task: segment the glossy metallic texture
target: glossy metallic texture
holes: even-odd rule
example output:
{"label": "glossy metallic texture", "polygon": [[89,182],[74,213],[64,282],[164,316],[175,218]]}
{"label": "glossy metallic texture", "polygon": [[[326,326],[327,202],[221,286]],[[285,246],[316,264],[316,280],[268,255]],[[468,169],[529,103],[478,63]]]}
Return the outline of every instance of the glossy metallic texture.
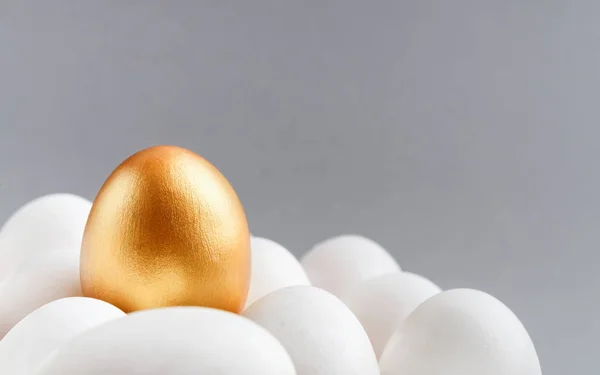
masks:
{"label": "glossy metallic texture", "polygon": [[248,293],[250,274],[250,235],[244,210],[233,188],[226,179],[212,164],[193,152],[173,146],[156,146],[138,152],[119,165],[103,185],[94,202],[85,230],[81,254],[81,282],[84,295],[106,301],[127,312],[167,306],[192,305],[212,307],[238,313],[242,310]]}

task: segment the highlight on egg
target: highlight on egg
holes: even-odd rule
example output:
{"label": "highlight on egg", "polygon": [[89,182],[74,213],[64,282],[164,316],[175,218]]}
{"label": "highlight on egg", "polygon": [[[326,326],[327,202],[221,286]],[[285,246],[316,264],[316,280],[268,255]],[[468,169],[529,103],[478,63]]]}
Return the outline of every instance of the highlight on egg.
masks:
{"label": "highlight on egg", "polygon": [[301,258],[301,263],[313,285],[328,291],[337,296],[341,296],[345,288],[351,287],[355,284],[370,278],[400,271],[400,267],[394,258],[380,245],[371,239],[357,235],[340,235],[321,242],[317,244]]}
{"label": "highlight on egg", "polygon": [[6,336],[0,341],[0,374],[23,375],[31,374],[52,352],[76,336],[94,327],[114,319],[124,317],[125,313],[113,306],[103,301],[82,297],[72,297],[55,300],[39,308],[28,315],[10,330]]}
{"label": "highlight on egg", "polygon": [[276,338],[263,328],[242,316],[218,309],[198,307],[168,307],[136,312],[93,328],[81,334],[60,347],[40,365],[36,375],[129,375],[133,374],[156,375],[218,374],[223,375],[296,375],[296,371],[289,355]]}
{"label": "highlight on egg", "polygon": [[522,323],[506,305],[487,293],[470,289],[455,289],[436,294],[417,307],[406,319],[389,341],[380,359],[381,375],[429,375],[450,374],[473,375],[541,375],[540,363],[533,343]]}
{"label": "highlight on egg", "polygon": [[352,313],[337,297],[322,289],[310,286],[292,286],[277,290],[261,298],[244,311],[243,315],[267,329],[279,340],[291,356],[299,375],[379,375],[377,359],[365,331],[358,320]]}
{"label": "highlight on egg", "polygon": [[93,204],[85,230],[81,250],[81,282],[84,295],[106,301],[127,312],[160,307],[184,305],[212,307],[238,313],[243,309],[247,296],[250,277],[250,236],[245,213],[236,193],[225,177],[207,160],[188,150],[172,146],[156,146],[141,151],[128,158],[113,171],[100,190]]}
{"label": "highlight on egg", "polygon": [[58,193],[41,196],[27,203],[14,212],[1,228],[0,233],[0,281],[22,262],[42,256],[48,251],[59,249],[64,252],[79,257],[80,248],[84,230],[92,203],[86,199],[73,194]]}

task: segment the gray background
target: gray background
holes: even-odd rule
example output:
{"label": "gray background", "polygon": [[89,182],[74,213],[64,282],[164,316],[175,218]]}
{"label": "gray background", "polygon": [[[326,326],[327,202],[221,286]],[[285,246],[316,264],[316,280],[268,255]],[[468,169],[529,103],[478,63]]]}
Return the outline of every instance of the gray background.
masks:
{"label": "gray background", "polygon": [[15,0],[0,2],[0,221],[29,199],[49,192],[70,191],[92,199],[109,171],[130,153],[153,144],[177,144],[202,154],[222,170],[236,188],[246,208],[253,232],[279,241],[298,254],[330,235],[354,231],[376,239],[393,253],[406,269],[424,274],[445,288],[473,286],[497,296],[517,313],[533,337],[546,375],[597,373],[600,368],[597,313],[600,278],[595,275],[600,239],[600,173],[597,168],[600,109],[600,3],[596,1],[446,1],[442,0],[366,1],[32,1]]}

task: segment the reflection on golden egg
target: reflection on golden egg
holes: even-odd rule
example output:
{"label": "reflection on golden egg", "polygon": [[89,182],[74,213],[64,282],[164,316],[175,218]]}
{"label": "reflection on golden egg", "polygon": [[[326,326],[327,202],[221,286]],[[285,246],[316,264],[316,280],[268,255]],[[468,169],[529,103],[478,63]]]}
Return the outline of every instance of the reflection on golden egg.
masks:
{"label": "reflection on golden egg", "polygon": [[85,229],[81,254],[81,282],[84,295],[106,301],[127,312],[167,306],[188,305],[212,307],[238,313],[242,310],[248,293],[250,274],[250,236],[244,210],[233,188],[226,179],[214,166],[193,152],[173,146],[156,146],[136,153],[120,164],[103,185],[95,200]]}

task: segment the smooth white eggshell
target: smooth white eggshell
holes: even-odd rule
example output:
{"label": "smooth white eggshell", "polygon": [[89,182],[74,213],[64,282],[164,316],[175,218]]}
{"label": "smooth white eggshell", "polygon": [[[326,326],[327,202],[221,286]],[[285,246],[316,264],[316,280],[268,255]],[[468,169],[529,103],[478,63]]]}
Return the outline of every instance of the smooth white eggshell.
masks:
{"label": "smooth white eggshell", "polygon": [[65,344],[51,355],[40,367],[36,375],[63,375],[67,374],[88,375],[129,375],[133,374],[156,375],[180,375],[203,374],[236,375],[296,375],[293,364],[288,354],[279,342],[263,328],[249,320],[238,315],[220,310],[198,307],[170,307],[137,312],[120,319],[114,320],[87,331]]}
{"label": "smooth white eggshell", "polygon": [[430,375],[449,374],[472,375],[541,375],[539,360],[533,344],[525,328],[511,310],[495,298],[483,292],[469,289],[455,289],[440,293],[430,298],[415,309],[404,322],[389,342],[380,360],[381,375]]}
{"label": "smooth white eggshell", "polygon": [[81,297],[71,297],[57,300],[49,303],[34,311],[13,327],[0,342],[0,374],[23,375],[30,375],[46,357],[61,345],[82,332],[113,319],[124,317],[125,313],[114,306],[96,299]]}
{"label": "smooth white eggshell", "polygon": [[293,286],[275,291],[258,300],[245,311],[244,315],[266,328],[281,342],[293,359],[298,375],[379,375],[377,359],[366,333],[356,317],[352,313],[338,298],[319,288],[308,286]]}
{"label": "smooth white eggshell", "polygon": [[431,281],[419,275],[408,272],[398,272],[369,279],[346,291],[341,298],[357,317],[365,329],[370,339],[376,354],[379,357],[390,338],[400,323],[421,303],[441,291],[439,287]]}
{"label": "smooth white eggshell", "polygon": [[302,257],[301,263],[313,285],[326,290],[339,297],[344,289],[369,278],[400,271],[400,266],[386,250],[374,241],[364,237],[355,235],[343,235],[331,238],[316,245]]}
{"label": "smooth white eggshell", "polygon": [[0,281],[23,260],[40,255],[47,249],[58,249],[79,253],[81,245],[83,234],[92,203],[84,198],[70,194],[51,194],[33,200],[23,206],[14,213],[3,226],[0,232]]}
{"label": "smooth white eggshell", "polygon": [[79,271],[79,256],[60,250],[41,252],[37,257],[29,259],[21,263],[16,269],[0,282],[0,339],[15,325],[33,311],[52,301],[62,298],[80,296],[82,295]]}
{"label": "smooth white eggshell", "polygon": [[285,287],[297,285],[310,285],[307,275],[297,259],[285,248],[279,244],[269,239],[258,237],[251,237],[252,270],[250,286],[246,306],[249,306],[258,299],[274,291]]}

